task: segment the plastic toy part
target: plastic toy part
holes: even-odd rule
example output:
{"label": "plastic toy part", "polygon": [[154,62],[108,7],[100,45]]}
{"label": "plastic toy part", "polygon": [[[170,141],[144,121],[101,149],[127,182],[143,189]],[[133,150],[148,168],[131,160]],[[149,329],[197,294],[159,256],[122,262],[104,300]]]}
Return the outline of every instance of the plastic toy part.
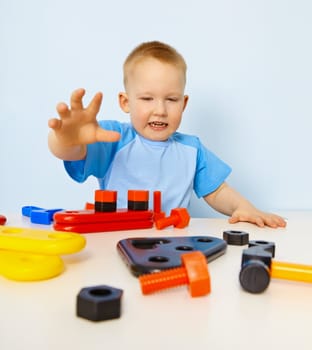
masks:
{"label": "plastic toy part", "polygon": [[119,318],[121,314],[121,299],[123,292],[121,289],[119,289],[104,285],[82,288],[77,297],[77,303],[76,310],[77,316],[93,321],[100,321],[114,319]]}
{"label": "plastic toy part", "polygon": [[167,270],[155,273],[140,276],[139,278],[141,289],[143,294],[149,294],[157,291],[182,285],[187,284],[189,285],[189,290],[192,297],[203,296],[211,292],[210,277],[206,260],[204,254],[198,251],[194,252],[186,253],[181,256],[182,267]]}
{"label": "plastic toy part", "polygon": [[162,229],[164,228],[172,225],[177,228],[182,228],[186,227],[189,223],[190,219],[190,216],[186,208],[176,208],[171,210],[170,215],[169,217],[166,217],[156,220],[155,223],[157,229]]}
{"label": "plastic toy part", "polygon": [[22,215],[25,216],[30,217],[30,221],[33,223],[37,224],[50,225],[52,222],[54,213],[64,210],[59,208],[55,209],[44,209],[39,207],[31,206],[25,206],[23,207],[22,208]]}
{"label": "plastic toy part", "polygon": [[245,245],[249,243],[249,234],[245,232],[241,231],[229,230],[223,232],[223,239],[230,245],[238,245],[240,246]]}
{"label": "plastic toy part", "polygon": [[249,247],[257,247],[261,248],[270,253],[271,253],[272,258],[276,257],[275,256],[275,244],[276,243],[267,241],[259,240],[250,240],[248,244]]}
{"label": "plastic toy part", "polygon": [[0,225],[5,225],[5,224],[7,220],[7,219],[4,215],[0,215]]}
{"label": "plastic toy part", "polygon": [[85,247],[86,241],[84,237],[75,233],[68,233],[53,231],[12,227],[4,226],[0,228],[0,249],[38,254],[49,255],[59,255],[75,253],[79,251]]}
{"label": "plastic toy part", "polygon": [[69,210],[56,213],[53,218],[54,222],[53,229],[60,231],[84,233],[101,232],[123,230],[146,229],[153,227],[155,218],[163,218],[165,215],[161,210],[161,195],[160,191],[154,191],[154,210],[148,210],[149,200],[149,191],[143,190],[128,190],[128,208],[115,209],[115,205],[117,200],[117,191],[95,190],[95,204],[86,203],[85,210]]}
{"label": "plastic toy part", "polygon": [[94,208],[96,212],[115,212],[117,208],[117,191],[100,190],[96,190],[95,193],[95,201]]}
{"label": "plastic toy part", "polygon": [[[243,251],[242,264],[239,279],[242,287],[247,291],[253,293],[261,293],[268,287],[271,278],[290,280],[295,281],[312,283],[312,265],[307,265],[274,261],[272,259],[272,253],[268,250],[272,248],[272,243],[275,248],[275,244],[268,241],[266,245],[264,240],[260,246],[254,246]],[[267,249],[263,248],[267,246]]]}
{"label": "plastic toy part", "polygon": [[264,291],[268,286],[270,282],[270,273],[269,269],[266,264],[259,260],[251,260],[242,266],[239,276],[240,283],[244,290],[251,293],[260,293]]}
{"label": "plastic toy part", "polygon": [[158,221],[157,220],[165,217],[165,211],[164,213],[161,209],[161,192],[159,191],[154,191],[153,196],[153,205],[154,217],[154,221]]}
{"label": "plastic toy part", "polygon": [[273,261],[272,260],[270,272],[271,274],[271,278],[283,279],[295,281],[312,283],[312,266],[310,265],[306,265],[293,263]]}
{"label": "plastic toy part", "polygon": [[56,276],[60,274],[64,271],[64,264],[62,260],[58,255],[71,254],[79,251],[84,248],[86,241],[84,237],[78,234],[72,233],[55,232],[51,231],[11,227],[0,227],[0,274],[9,279],[20,281],[34,281],[48,279]]}
{"label": "plastic toy part", "polygon": [[128,210],[141,210],[145,211],[148,210],[149,200],[149,191],[143,190],[128,190]]}
{"label": "plastic toy part", "polygon": [[62,260],[59,256],[51,256],[43,255],[12,251],[0,250],[0,274],[8,279],[18,281],[34,281],[43,280],[55,277],[62,273],[64,270],[64,264]]}
{"label": "plastic toy part", "polygon": [[225,241],[219,238],[208,236],[172,236],[170,237],[146,237],[128,238],[120,240],[117,244],[117,250],[121,257],[132,274],[137,277],[141,275],[179,267],[181,266],[181,255],[193,251],[201,251],[205,256],[209,263],[225,253],[227,245]]}
{"label": "plastic toy part", "polygon": [[59,212],[54,215],[54,229],[60,231],[74,232],[83,233],[102,232],[122,230],[141,229],[153,228],[153,211],[129,211],[126,209],[117,209],[117,212],[94,212],[93,210],[67,211]]}

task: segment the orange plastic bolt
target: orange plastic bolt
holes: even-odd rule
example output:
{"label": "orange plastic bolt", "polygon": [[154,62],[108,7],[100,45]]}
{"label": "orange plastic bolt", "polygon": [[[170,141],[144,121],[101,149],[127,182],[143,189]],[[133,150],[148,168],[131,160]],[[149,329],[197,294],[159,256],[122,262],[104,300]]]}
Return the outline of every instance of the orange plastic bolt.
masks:
{"label": "orange plastic bolt", "polygon": [[187,284],[189,287],[189,291],[192,297],[203,296],[211,292],[210,277],[205,255],[199,251],[186,253],[181,255],[182,266],[181,267],[165,270],[160,272],[143,275],[139,277],[141,288],[143,294],[150,294],[157,291]]}
{"label": "orange plastic bolt", "polygon": [[158,229],[162,229],[169,226],[174,225],[174,227],[178,228],[182,228],[186,227],[189,223],[190,219],[190,216],[186,208],[176,208],[171,210],[170,215],[169,217],[162,218],[155,221],[156,228]]}

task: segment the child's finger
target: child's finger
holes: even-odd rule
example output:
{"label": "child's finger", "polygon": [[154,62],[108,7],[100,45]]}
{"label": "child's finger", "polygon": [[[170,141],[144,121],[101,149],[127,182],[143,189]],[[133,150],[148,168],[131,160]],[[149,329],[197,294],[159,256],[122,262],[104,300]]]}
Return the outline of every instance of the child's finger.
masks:
{"label": "child's finger", "polygon": [[60,128],[62,123],[61,120],[54,118],[53,118],[48,121],[48,125],[51,129],[55,130]]}
{"label": "child's finger", "polygon": [[260,227],[264,227],[265,225],[265,223],[263,219],[259,216],[257,217],[255,217],[254,221],[257,226]]}
{"label": "child's finger", "polygon": [[77,89],[72,93],[70,101],[71,109],[74,110],[79,110],[83,109],[83,106],[82,99],[85,93],[85,90],[83,89]]}
{"label": "child's finger", "polygon": [[69,110],[67,105],[64,103],[62,102],[58,104],[56,108],[57,112],[62,120],[63,119],[64,119],[70,116],[70,110]]}
{"label": "child's finger", "polygon": [[101,92],[98,92],[93,98],[87,107],[87,109],[90,113],[91,114],[95,116],[97,115],[100,109],[100,108],[102,101],[103,96]]}
{"label": "child's finger", "polygon": [[229,223],[231,223],[233,224],[239,222],[240,220],[238,216],[232,216],[228,219]]}

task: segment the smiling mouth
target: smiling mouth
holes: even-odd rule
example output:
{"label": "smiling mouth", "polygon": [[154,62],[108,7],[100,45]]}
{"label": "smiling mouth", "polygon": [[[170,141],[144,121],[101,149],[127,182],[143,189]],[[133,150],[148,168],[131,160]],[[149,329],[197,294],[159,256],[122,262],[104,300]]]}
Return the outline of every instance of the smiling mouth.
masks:
{"label": "smiling mouth", "polygon": [[153,128],[163,128],[168,126],[168,123],[160,122],[155,122],[157,121],[153,122],[151,122],[147,124]]}

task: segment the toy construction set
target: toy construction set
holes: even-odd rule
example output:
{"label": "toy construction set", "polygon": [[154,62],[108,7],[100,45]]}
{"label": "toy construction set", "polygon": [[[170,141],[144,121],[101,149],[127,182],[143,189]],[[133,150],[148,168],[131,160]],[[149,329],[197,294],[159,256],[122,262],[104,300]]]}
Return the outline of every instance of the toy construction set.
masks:
{"label": "toy construction set", "polygon": [[[46,209],[34,206],[23,206],[22,215],[29,218],[31,224],[52,225],[52,230],[11,227],[6,225],[6,217],[0,214],[0,275],[8,279],[19,281],[39,281],[58,276],[64,271],[65,266],[61,256],[78,252],[86,247],[85,234],[126,230],[153,229],[161,230],[170,226],[179,229],[187,227],[190,221],[190,216],[186,208],[173,208],[167,217],[161,208],[161,191],[153,191],[153,209],[149,209],[149,190],[128,190],[128,208],[117,208],[117,191],[95,190],[94,203],[86,203],[84,210]],[[120,256],[131,273],[138,278],[142,294],[147,295],[169,288],[183,285],[187,286],[191,297],[207,296],[211,290],[211,282],[207,263],[217,258],[225,253],[228,245],[249,246],[242,251],[241,267],[238,276],[241,287],[247,292],[255,294],[263,292],[268,288],[271,278],[282,279],[312,283],[312,266],[275,261],[275,242],[249,240],[249,234],[244,231],[223,231],[223,239],[210,236],[178,236],[137,238],[131,237],[119,241],[116,248]],[[82,288],[77,296],[76,311],[77,316],[93,321],[102,321],[121,317],[121,308],[122,290],[104,284]]]}

